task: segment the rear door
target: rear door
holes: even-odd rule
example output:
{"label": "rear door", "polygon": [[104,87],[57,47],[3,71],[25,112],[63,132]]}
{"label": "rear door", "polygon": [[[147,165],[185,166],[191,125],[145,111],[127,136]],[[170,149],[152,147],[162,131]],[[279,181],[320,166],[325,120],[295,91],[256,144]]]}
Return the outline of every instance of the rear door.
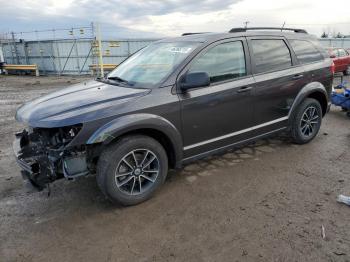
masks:
{"label": "rear door", "polygon": [[330,69],[330,65],[329,54],[325,52],[323,48],[317,40],[311,39],[289,39],[289,42],[295,54],[299,64],[303,66],[305,72],[304,75],[307,83],[316,82],[322,83],[329,91],[331,89],[333,76]]}
{"label": "rear door", "polygon": [[182,114],[182,127],[184,143],[184,152],[185,158],[196,155],[229,145],[249,135],[249,129],[253,124],[253,107],[252,88],[254,80],[250,72],[249,54],[247,50],[248,49],[244,38],[237,38],[213,43],[200,52],[183,71],[179,78],[189,72],[206,72],[210,77],[210,86],[191,89],[185,92],[178,90],[181,104]]}
{"label": "rear door", "polygon": [[258,134],[266,133],[272,131],[282,129],[287,126],[288,113],[295,98],[301,88],[305,83],[305,79],[303,67],[297,64],[295,56],[290,47],[288,42],[282,37],[265,37],[250,37],[248,41],[252,59],[252,68],[255,81],[254,96],[255,111],[254,112],[254,125],[260,127],[257,131]]}

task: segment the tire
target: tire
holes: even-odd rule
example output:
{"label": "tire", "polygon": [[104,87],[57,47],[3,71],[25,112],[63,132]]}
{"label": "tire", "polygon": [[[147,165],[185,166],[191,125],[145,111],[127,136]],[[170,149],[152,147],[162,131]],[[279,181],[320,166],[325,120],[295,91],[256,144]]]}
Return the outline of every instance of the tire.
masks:
{"label": "tire", "polygon": [[291,123],[291,136],[294,142],[298,144],[304,144],[309,142],[314,139],[318,132],[320,128],[322,121],[322,111],[320,103],[316,100],[312,98],[306,98],[297,108]]}
{"label": "tire", "polygon": [[113,202],[126,206],[138,204],[150,198],[154,193],[164,182],[166,178],[168,170],[168,159],[165,151],[161,144],[151,137],[140,135],[133,135],[124,137],[109,146],[101,153],[97,166],[97,182],[99,187],[106,197]]}
{"label": "tire", "polygon": [[345,76],[350,75],[350,64],[344,72],[343,70],[343,73]]}

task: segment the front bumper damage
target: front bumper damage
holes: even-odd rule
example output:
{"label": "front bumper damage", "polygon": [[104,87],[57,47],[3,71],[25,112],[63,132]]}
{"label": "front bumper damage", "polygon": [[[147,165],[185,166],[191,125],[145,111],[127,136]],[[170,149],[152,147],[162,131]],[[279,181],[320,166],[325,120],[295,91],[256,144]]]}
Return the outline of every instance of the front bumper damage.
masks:
{"label": "front bumper damage", "polygon": [[16,138],[13,144],[13,148],[18,165],[22,168],[22,177],[29,180],[31,184],[39,190],[42,190],[48,184],[58,179],[63,178],[71,179],[80,176],[87,175],[89,171],[87,163],[87,155],[85,146],[76,147],[70,148],[69,144],[73,139],[76,134],[73,132],[78,132],[78,129],[66,129],[48,130],[38,129],[24,130],[16,134]]}

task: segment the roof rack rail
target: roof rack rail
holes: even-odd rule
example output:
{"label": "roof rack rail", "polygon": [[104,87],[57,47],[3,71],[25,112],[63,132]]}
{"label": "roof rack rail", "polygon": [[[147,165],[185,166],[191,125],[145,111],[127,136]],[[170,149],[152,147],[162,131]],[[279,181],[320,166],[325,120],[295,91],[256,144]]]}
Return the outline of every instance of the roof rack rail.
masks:
{"label": "roof rack rail", "polygon": [[197,32],[191,33],[192,32],[188,33],[183,33],[182,36],[194,35],[199,34],[203,34],[208,33],[210,32]]}
{"label": "roof rack rail", "polygon": [[307,34],[307,31],[303,29],[291,28],[273,27],[250,27],[248,28],[233,28],[228,32],[231,33],[242,32],[246,32],[248,30],[272,30],[289,31],[294,31],[296,33],[302,33]]}

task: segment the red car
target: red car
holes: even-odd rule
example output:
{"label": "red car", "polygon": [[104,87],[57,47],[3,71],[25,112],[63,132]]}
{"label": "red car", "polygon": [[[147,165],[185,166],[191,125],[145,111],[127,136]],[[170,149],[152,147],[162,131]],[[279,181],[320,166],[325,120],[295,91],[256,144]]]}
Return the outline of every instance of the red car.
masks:
{"label": "red car", "polygon": [[339,72],[343,72],[344,75],[350,75],[350,56],[349,51],[348,51],[343,48],[328,48],[328,53],[329,51],[330,58],[332,58],[335,65],[335,73]]}

